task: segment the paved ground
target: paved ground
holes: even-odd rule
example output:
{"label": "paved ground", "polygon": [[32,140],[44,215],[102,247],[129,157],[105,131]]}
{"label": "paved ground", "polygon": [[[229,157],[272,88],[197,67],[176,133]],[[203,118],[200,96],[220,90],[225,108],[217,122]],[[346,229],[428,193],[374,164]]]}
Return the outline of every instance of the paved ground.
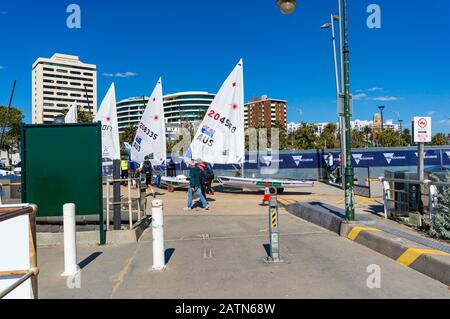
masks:
{"label": "paved ground", "polygon": [[[450,243],[434,239],[429,237],[424,233],[407,226],[391,220],[384,219],[383,204],[383,199],[379,197],[370,199],[358,196],[355,196],[355,217],[359,224],[364,224],[368,226],[377,228],[386,232],[409,240],[433,249],[441,250],[450,254]],[[291,203],[296,202],[304,202],[316,204],[338,213],[345,215],[344,198],[344,191],[338,188],[321,183],[316,183],[312,193],[302,196],[297,196],[287,193],[279,197]],[[376,187],[382,183],[376,182],[371,187]]]}
{"label": "paved ground", "polygon": [[[41,298],[450,298],[450,290],[442,284],[373,251],[293,216],[281,210],[280,222],[281,230],[281,252],[288,262],[280,265],[268,265],[263,262],[268,241],[268,220],[267,207],[260,206],[261,194],[229,194],[218,193],[211,198],[211,211],[204,211],[199,208],[189,213],[181,211],[185,204],[185,192],[164,193],[157,197],[164,199],[167,271],[162,272],[151,271],[152,257],[151,230],[147,230],[138,244],[115,246],[80,246],[78,253],[81,269],[81,289],[67,289],[65,278],[59,277],[63,270],[63,247],[40,248],[38,254],[41,271],[39,281]],[[381,289],[369,289],[366,284],[368,276],[367,267],[373,264],[381,267]],[[298,192],[282,194],[284,199],[295,200],[321,199],[299,190]]]}

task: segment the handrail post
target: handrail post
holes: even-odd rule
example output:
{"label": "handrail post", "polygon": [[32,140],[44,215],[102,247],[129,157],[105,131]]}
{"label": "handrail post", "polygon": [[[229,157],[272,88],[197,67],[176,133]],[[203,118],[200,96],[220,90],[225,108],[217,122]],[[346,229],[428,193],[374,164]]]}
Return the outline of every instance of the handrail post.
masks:
{"label": "handrail post", "polygon": [[106,182],[106,220],[106,230],[109,231],[110,221],[110,188],[109,177],[107,177]]}
{"label": "handrail post", "polygon": [[129,178],[127,179],[128,193],[128,202],[130,225],[130,230],[132,229],[133,225],[132,205],[131,198],[131,179]]}
{"label": "handrail post", "polygon": [[38,276],[37,278],[39,272],[37,260],[37,254],[36,231],[36,221],[37,205],[31,205],[33,211],[29,215],[29,246],[30,264],[30,268],[34,275],[30,278],[31,286],[31,290],[32,298],[38,299]]}

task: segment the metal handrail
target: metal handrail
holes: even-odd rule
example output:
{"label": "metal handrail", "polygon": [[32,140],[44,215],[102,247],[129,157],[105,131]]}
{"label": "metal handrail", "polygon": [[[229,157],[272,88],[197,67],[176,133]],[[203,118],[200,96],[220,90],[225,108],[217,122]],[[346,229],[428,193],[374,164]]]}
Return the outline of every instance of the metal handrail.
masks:
{"label": "metal handrail", "polygon": [[379,177],[379,181],[382,182],[384,181],[391,182],[406,183],[420,185],[432,185],[442,187],[450,187],[450,182],[442,182],[427,180],[419,181],[421,180],[415,180],[401,179],[391,178]]}
{"label": "metal handrail", "polygon": [[0,278],[9,277],[21,276],[17,281],[4,290],[0,292],[0,300],[29,279],[31,280],[32,295],[34,299],[38,299],[38,281],[37,281],[39,270],[37,263],[36,227],[36,217],[37,205],[21,204],[15,205],[4,205],[0,207],[0,222],[1,222],[24,215],[29,215],[29,245],[30,265],[30,269],[22,270],[18,270],[0,271]]}
{"label": "metal handrail", "polygon": [[437,207],[438,202],[438,198],[437,194],[438,190],[437,187],[450,187],[450,182],[442,182],[427,180],[414,180],[391,178],[379,177],[379,181],[383,184],[384,212],[385,217],[386,219],[392,215],[388,206],[388,203],[398,203],[402,205],[409,205],[409,202],[406,202],[390,198],[392,193],[408,194],[408,192],[403,190],[398,190],[391,188],[390,183],[403,183],[408,184],[428,186],[429,190],[428,194],[421,194],[428,197],[428,210],[430,219],[431,219]]}
{"label": "metal handrail", "polygon": [[[129,223],[130,231],[133,227],[132,211],[132,204],[134,200],[138,200],[138,221],[141,220],[141,207],[140,198],[131,198],[131,180],[139,180],[139,178],[116,179],[110,178],[106,178],[106,188],[107,186],[106,193],[107,200],[106,207],[106,230],[109,231],[110,215],[110,205],[117,205],[128,204],[129,216]],[[110,185],[115,182],[127,182],[128,194],[128,200],[123,202],[122,201],[118,202],[110,201]]]}

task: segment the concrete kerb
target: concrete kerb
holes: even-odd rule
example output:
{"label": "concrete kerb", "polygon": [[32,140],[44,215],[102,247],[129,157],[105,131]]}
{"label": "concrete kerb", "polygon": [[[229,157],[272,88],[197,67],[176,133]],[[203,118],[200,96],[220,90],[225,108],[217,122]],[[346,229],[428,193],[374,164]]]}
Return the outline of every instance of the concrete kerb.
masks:
{"label": "concrete kerb", "polygon": [[[137,243],[146,229],[151,225],[151,217],[146,217],[134,225],[133,229],[129,230],[111,230],[106,232],[106,245],[116,245],[132,243]],[[61,232],[54,233],[48,232],[37,232],[37,243],[38,247],[49,246],[56,246],[64,244],[64,234]],[[77,245],[99,245],[99,234],[98,229],[94,231],[77,231]]]}
{"label": "concrete kerb", "polygon": [[307,203],[296,203],[294,204],[284,205],[286,210],[294,215],[338,234],[355,242],[365,246],[395,260],[405,266],[409,267],[443,283],[450,286],[450,255],[444,252],[431,249],[413,242],[365,225],[353,223],[347,223],[344,218],[321,207],[317,207]]}

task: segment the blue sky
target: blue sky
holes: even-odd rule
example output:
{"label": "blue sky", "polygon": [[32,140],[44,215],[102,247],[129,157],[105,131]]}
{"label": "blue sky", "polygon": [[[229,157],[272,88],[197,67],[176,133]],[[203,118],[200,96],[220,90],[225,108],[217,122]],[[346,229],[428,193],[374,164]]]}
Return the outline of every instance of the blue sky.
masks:
{"label": "blue sky", "polygon": [[[300,0],[294,14],[288,16],[281,14],[274,0],[179,0],[163,1],[149,0],[105,1],[71,0],[9,1],[1,0],[0,5],[0,37],[2,44],[0,55],[0,104],[7,104],[13,79],[18,81],[13,104],[22,108],[29,123],[31,110],[31,67],[37,56],[50,57],[54,52],[78,55],[83,62],[97,64],[98,72],[98,100],[101,101],[111,82],[115,82],[118,99],[150,93],[159,76],[163,77],[164,94],[185,90],[201,90],[216,92],[239,58],[244,58],[245,99],[266,94],[275,98],[288,100],[288,121],[300,121],[300,109],[306,122],[335,121],[336,115],[334,78],[330,33],[319,28],[321,24],[328,21],[331,13],[337,13],[337,0]],[[433,115],[433,133],[440,131],[450,134],[450,43],[449,38],[450,0],[421,1],[417,0],[349,0],[349,28],[351,59],[351,92],[356,96],[354,118],[371,119],[379,104],[386,105],[385,117],[397,120],[398,114],[407,123],[415,115]],[[382,11],[382,29],[369,29],[366,24],[367,6],[372,3],[380,4]],[[81,29],[68,29],[66,8],[71,2],[81,6]]]}

